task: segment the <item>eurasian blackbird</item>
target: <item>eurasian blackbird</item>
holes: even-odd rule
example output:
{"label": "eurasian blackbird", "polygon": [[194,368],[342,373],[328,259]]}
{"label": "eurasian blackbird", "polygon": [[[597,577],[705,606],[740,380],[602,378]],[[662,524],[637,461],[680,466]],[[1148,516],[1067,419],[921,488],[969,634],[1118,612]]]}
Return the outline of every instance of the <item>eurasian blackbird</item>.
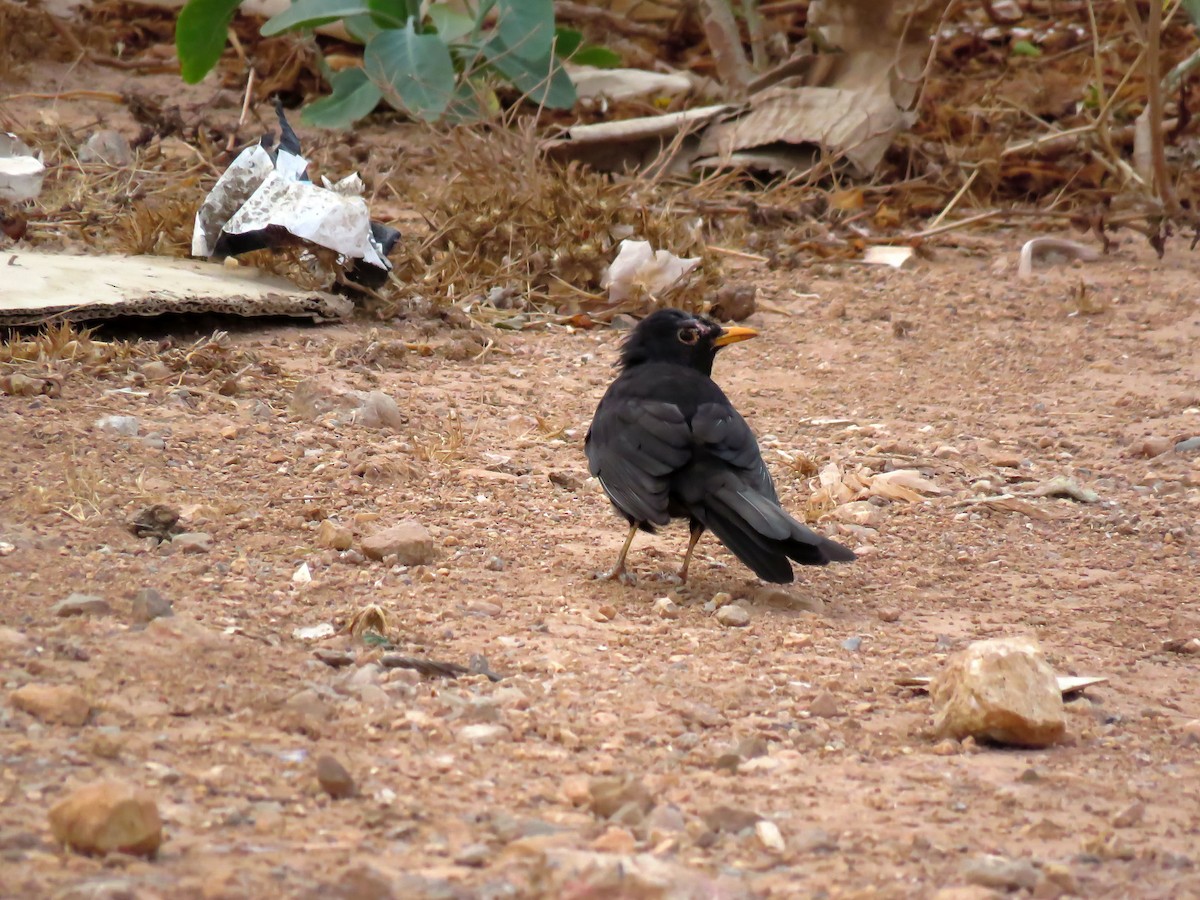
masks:
{"label": "eurasian blackbird", "polygon": [[629,522],[629,532],[614,569],[600,577],[626,580],[625,560],[637,529],[651,533],[674,518],[688,518],[691,536],[678,578],[685,582],[693,550],[706,529],[712,530],[726,547],[766,582],[789,583],[794,577],[789,559],[806,566],[855,560],[854,552],[806,527],[783,511],[753,432],[710,376],[715,356],[722,347],[756,336],[753,328],[723,327],[711,319],[665,308],[641,320],[623,345],[618,365],[622,371],[603,396],[584,443],[589,467],[620,515]]}

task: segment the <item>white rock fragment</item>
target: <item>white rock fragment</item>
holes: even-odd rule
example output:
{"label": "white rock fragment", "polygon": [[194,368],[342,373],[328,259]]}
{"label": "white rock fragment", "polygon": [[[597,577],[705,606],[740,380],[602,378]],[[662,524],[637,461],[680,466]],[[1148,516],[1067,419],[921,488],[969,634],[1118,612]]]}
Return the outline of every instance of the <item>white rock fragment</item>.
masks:
{"label": "white rock fragment", "polygon": [[335,630],[332,624],[325,623],[316,626],[302,627],[298,627],[293,630],[292,636],[299,640],[312,641],[335,635]]}
{"label": "white rock fragment", "polygon": [[777,853],[782,853],[786,847],[781,831],[775,823],[765,818],[756,823],[755,828],[756,837],[765,849]]}

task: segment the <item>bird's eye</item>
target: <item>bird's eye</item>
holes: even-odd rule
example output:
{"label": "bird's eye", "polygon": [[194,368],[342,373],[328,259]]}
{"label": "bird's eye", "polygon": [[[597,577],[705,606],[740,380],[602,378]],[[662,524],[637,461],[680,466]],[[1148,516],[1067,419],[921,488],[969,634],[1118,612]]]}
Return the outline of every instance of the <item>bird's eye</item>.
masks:
{"label": "bird's eye", "polygon": [[699,330],[689,327],[682,329],[679,333],[679,339],[683,344],[692,345],[696,344],[699,338]]}

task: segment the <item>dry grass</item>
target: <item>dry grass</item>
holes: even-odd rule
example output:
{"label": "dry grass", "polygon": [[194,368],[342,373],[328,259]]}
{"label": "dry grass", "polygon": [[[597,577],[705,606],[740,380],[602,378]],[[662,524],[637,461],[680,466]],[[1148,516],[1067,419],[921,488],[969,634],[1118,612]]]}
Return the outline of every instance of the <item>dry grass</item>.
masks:
{"label": "dry grass", "polygon": [[46,11],[38,5],[14,0],[0,0],[0,64],[0,82],[12,82],[23,78],[29,63],[49,56],[54,59],[69,58],[69,51],[56,40],[56,32]]}
{"label": "dry grass", "polygon": [[[61,379],[76,374],[101,378],[135,374],[138,379],[168,380],[195,386],[211,385],[221,394],[236,390],[239,379],[257,376],[270,378],[279,374],[275,364],[261,362],[254,353],[235,346],[223,331],[179,347],[148,340],[95,340],[93,329],[79,329],[70,322],[48,326],[32,336],[12,335],[0,344],[0,379],[17,374],[37,379],[41,376],[52,376],[55,384],[60,385]],[[158,364],[155,369],[148,366],[152,361]]]}
{"label": "dry grass", "polygon": [[[396,284],[401,292],[413,291],[476,308],[490,306],[502,311],[529,310],[555,315],[606,309],[608,302],[599,285],[621,238],[648,239],[656,249],[666,249],[681,256],[701,256],[704,282],[715,284],[720,275],[719,266],[690,222],[663,203],[663,196],[637,180],[615,180],[577,165],[561,166],[546,160],[538,150],[538,137],[531,123],[515,128],[460,128],[445,136],[447,172],[444,183],[411,198],[428,223],[429,233],[421,240],[408,239],[396,250]],[[695,308],[703,304],[704,287],[673,299],[678,305]]]}

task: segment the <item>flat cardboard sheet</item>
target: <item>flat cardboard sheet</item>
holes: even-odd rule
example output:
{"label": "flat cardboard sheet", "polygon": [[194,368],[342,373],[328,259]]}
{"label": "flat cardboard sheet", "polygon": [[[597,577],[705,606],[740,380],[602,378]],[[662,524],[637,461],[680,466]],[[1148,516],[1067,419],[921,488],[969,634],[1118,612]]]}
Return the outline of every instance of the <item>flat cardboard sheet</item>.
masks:
{"label": "flat cardboard sheet", "polygon": [[127,316],[152,316],[181,313],[218,313],[242,316],[287,316],[311,319],[318,322],[346,318],[354,307],[349,299],[324,292],[300,290],[285,280],[248,268],[233,268],[205,261],[143,256],[67,255],[17,250],[0,255],[0,327],[34,325],[55,321],[85,321]]}

